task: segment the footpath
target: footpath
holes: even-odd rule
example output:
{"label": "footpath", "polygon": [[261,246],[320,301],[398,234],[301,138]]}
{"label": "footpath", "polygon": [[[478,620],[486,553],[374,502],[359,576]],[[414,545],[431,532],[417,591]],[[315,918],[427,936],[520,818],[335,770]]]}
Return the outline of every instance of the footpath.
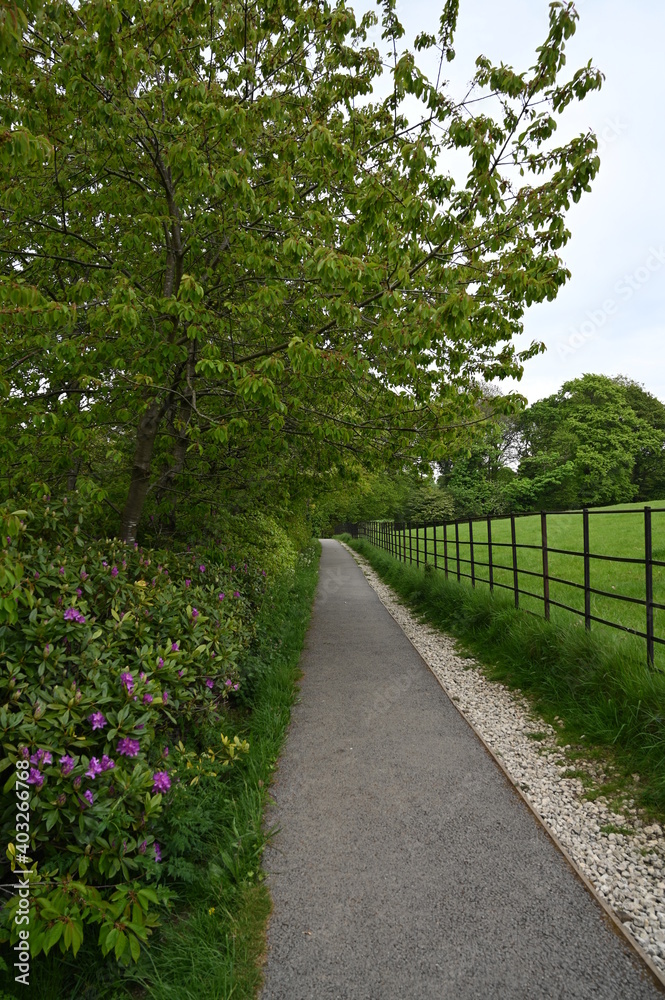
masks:
{"label": "footpath", "polygon": [[665,996],[612,925],[451,702],[341,544],[324,540],[319,584],[302,663],[301,692],[272,791],[275,801],[267,822],[277,830],[264,856],[274,907],[269,929],[265,984],[260,1000],[621,1000],[651,1000]]}

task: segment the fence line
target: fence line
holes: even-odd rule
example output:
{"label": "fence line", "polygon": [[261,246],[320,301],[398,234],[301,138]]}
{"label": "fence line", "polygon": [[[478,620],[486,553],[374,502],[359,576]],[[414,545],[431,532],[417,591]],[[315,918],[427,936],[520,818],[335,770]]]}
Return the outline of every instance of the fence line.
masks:
{"label": "fence line", "polygon": [[[665,567],[665,562],[653,558],[652,513],[665,513],[665,509],[646,506],[642,509],[555,511],[540,511],[540,540],[538,544],[517,543],[516,522],[521,517],[539,517],[531,513],[460,519],[444,522],[376,521],[337,525],[334,533],[348,532],[355,538],[364,538],[404,563],[429,566],[449,577],[454,574],[457,580],[468,579],[473,587],[480,583],[487,584],[492,593],[497,587],[511,591],[516,609],[520,607],[520,596],[527,596],[542,602],[544,617],[549,621],[552,605],[584,618],[585,629],[590,630],[593,622],[624,631],[646,640],[648,663],[653,666],[656,644],[665,645],[665,639],[655,634],[654,611],[665,611],[665,605],[654,600],[653,567]],[[592,552],[590,546],[590,518],[608,514],[642,515],[644,531],[644,558],[613,556]],[[591,561],[602,561],[643,567],[645,594],[644,599],[597,589],[591,585]],[[548,517],[582,513],[582,550],[563,549],[548,545]],[[592,614],[592,595],[642,606],[644,610],[644,631]],[[553,575],[550,570],[550,557],[554,555],[582,558],[583,583]],[[551,584],[558,584],[583,590],[584,611],[551,597]],[[539,553],[541,568],[538,572],[518,564],[519,550],[531,550]],[[492,530],[492,524],[499,521],[510,523],[510,541],[498,541]],[[474,536],[474,523],[486,526],[487,541]],[[513,577],[508,584],[497,579],[497,569]],[[460,525],[468,527],[468,540],[460,538]],[[487,562],[478,559],[478,550],[487,550]],[[530,580],[541,581],[542,593],[537,592]],[[460,550],[467,547],[469,559]],[[508,550],[504,559],[500,550]],[[487,576],[478,575],[486,569]]]}

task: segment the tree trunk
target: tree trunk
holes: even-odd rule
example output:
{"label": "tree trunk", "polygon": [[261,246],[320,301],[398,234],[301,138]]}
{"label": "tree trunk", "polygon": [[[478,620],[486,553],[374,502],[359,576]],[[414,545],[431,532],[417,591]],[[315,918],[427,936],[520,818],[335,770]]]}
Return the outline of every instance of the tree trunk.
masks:
{"label": "tree trunk", "polygon": [[163,409],[157,402],[153,402],[143,415],[138,425],[136,446],[133,463],[131,480],[126,503],[123,511],[121,537],[127,543],[135,542],[137,529],[150,483],[150,473],[153,452],[159,426],[163,417]]}

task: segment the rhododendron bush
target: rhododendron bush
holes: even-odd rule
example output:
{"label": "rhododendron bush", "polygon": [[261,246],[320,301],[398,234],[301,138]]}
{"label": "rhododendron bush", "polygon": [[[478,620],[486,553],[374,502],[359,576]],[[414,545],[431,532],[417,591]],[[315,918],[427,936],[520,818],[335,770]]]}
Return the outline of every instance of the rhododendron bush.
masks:
{"label": "rhododendron bush", "polygon": [[[94,933],[104,953],[112,951],[123,962],[137,957],[157,920],[157,909],[169,903],[170,891],[162,876],[169,849],[165,811],[192,781],[220,775],[249,747],[225,735],[225,707],[238,696],[242,682],[237,661],[252,637],[252,621],[265,589],[265,571],[219,547],[166,553],[111,539],[97,541],[86,537],[86,515],[80,504],[46,497],[22,510],[0,509],[3,525],[0,555],[0,726],[4,748],[2,834],[9,864],[16,868],[16,806],[13,792],[18,762],[29,792],[31,890],[30,944],[34,955],[57,946],[77,952],[85,935]],[[2,912],[2,935],[14,941],[17,894]],[[209,733],[214,724],[217,745],[196,745],[197,734]]]}

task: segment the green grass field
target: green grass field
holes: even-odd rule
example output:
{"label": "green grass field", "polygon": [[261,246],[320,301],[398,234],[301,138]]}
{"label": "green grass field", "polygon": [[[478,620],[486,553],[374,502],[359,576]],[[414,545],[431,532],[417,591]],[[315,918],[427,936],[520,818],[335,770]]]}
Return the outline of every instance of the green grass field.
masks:
{"label": "green grass field", "polygon": [[[644,606],[615,599],[621,596],[641,600],[646,596],[645,565],[615,562],[590,558],[590,586],[615,596],[591,595],[591,615],[642,632],[646,632],[646,610]],[[619,507],[597,508],[589,512],[589,549],[592,554],[644,560],[645,553],[643,504],[626,504]],[[517,548],[518,587],[537,596],[519,595],[520,608],[540,614],[544,613],[540,514],[516,517],[516,543],[533,548]],[[584,613],[584,570],[582,557],[549,552],[549,575],[571,583],[550,582],[550,599]],[[494,565],[494,584],[498,591],[509,595],[513,588],[513,579],[510,518],[492,519],[492,561]],[[548,548],[563,549],[583,553],[583,519],[581,513],[549,514],[547,518]],[[488,560],[487,525],[485,521],[474,521],[473,540],[476,586],[488,588]],[[652,506],[652,559],[665,562],[665,501],[653,501]],[[446,547],[442,527],[436,531],[436,561],[438,569],[444,571],[447,546],[449,575],[456,579],[457,565],[454,526],[448,526]],[[471,575],[469,522],[459,522],[460,573]],[[653,566],[653,601],[665,605],[665,567]],[[425,548],[424,531],[420,529],[411,531],[411,552],[415,563],[417,535],[420,563],[424,562]],[[654,630],[657,637],[665,640],[665,612],[654,609]],[[552,604],[551,620],[569,620],[577,616]],[[434,530],[430,526],[427,530],[427,562],[434,563]],[[656,645],[655,662],[665,667],[665,646]],[[400,544],[409,555],[409,532],[402,532]],[[592,621],[591,628],[607,630],[607,626]],[[646,640],[634,640],[642,643],[646,655]]]}

